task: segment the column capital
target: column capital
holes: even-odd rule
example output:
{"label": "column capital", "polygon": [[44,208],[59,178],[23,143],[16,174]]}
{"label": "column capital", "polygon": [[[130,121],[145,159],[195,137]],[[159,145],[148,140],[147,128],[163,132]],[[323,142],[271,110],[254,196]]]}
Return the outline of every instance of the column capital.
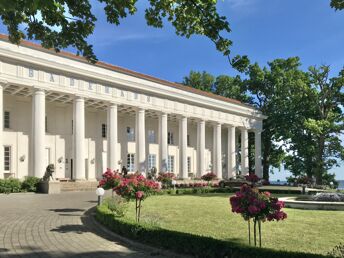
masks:
{"label": "column capital", "polygon": [[83,96],[79,95],[74,95],[74,100],[80,100],[84,101],[85,99]]}
{"label": "column capital", "polygon": [[235,125],[227,124],[224,126],[229,129],[235,128],[233,129],[237,128]]}
{"label": "column capital", "polygon": [[0,79],[0,87],[3,87],[8,85],[8,81],[6,80]]}
{"label": "column capital", "polygon": [[119,103],[111,101],[112,102],[108,102],[107,105],[107,107],[111,107],[116,106],[116,108],[119,104]]}
{"label": "column capital", "polygon": [[45,93],[45,90],[36,86],[33,87],[33,91],[34,95],[36,93]]}

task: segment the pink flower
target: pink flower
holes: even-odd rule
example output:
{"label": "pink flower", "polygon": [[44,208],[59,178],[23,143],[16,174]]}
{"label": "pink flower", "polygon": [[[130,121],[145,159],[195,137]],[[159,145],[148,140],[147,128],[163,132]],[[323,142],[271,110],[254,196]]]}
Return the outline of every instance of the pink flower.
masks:
{"label": "pink flower", "polygon": [[251,213],[253,215],[257,214],[260,210],[259,209],[259,208],[253,205],[250,205],[248,208],[249,213]]}
{"label": "pink flower", "polygon": [[138,198],[139,200],[143,198],[144,194],[144,192],[142,191],[137,191],[135,195],[137,200]]}

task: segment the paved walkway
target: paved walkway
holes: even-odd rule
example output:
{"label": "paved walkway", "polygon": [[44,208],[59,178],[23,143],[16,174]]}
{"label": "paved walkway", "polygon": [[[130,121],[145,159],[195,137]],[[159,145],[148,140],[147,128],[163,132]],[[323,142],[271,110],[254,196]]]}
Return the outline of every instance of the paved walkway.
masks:
{"label": "paved walkway", "polygon": [[26,258],[33,257],[88,257],[92,258],[105,257],[166,257],[166,255],[159,255],[156,253],[140,249],[136,246],[131,246],[120,241],[111,234],[99,228],[87,210],[96,204],[96,197],[94,192],[80,192],[76,193],[64,193],[57,195],[31,194],[16,194],[6,195],[0,194],[0,257],[22,257]]}

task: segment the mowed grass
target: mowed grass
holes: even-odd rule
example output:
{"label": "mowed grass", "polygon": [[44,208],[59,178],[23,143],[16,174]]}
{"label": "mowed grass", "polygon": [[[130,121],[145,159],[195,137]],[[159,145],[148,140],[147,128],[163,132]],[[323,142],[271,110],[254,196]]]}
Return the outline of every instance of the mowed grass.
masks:
{"label": "mowed grass", "polygon": [[[146,199],[142,204],[141,217],[143,221],[157,222],[160,227],[172,230],[207,236],[239,243],[244,245],[248,245],[248,237],[247,222],[243,220],[239,214],[232,213],[229,204],[229,194],[204,194],[202,195],[171,195],[153,196]],[[266,222],[262,224],[262,243],[264,247],[281,250],[309,252],[310,253],[326,254],[341,242],[344,242],[344,211],[325,211],[290,209],[283,209],[287,212],[288,217],[285,221],[275,222]],[[135,214],[134,203],[130,203],[127,216],[134,218]]]}

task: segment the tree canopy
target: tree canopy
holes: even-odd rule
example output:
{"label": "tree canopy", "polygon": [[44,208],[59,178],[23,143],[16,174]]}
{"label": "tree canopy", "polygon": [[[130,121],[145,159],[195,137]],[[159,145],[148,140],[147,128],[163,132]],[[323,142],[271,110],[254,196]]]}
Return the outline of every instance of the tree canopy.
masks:
{"label": "tree canopy", "polygon": [[[19,44],[22,39],[36,40],[41,41],[42,46],[46,48],[52,48],[58,51],[69,46],[76,48],[78,52],[92,62],[96,62],[97,58],[93,51],[93,46],[87,42],[87,37],[94,32],[95,24],[97,18],[92,12],[91,0],[34,0],[30,1],[20,0],[12,0],[10,1],[0,1],[0,13],[3,24],[7,27],[9,35],[9,40],[13,43]],[[232,31],[225,16],[220,16],[216,7],[217,0],[149,0],[148,5],[145,10],[145,18],[148,25],[157,28],[163,28],[165,21],[170,22],[175,29],[176,34],[188,38],[194,35],[203,35],[210,39],[215,45],[216,49],[225,55],[233,66],[238,69],[244,69],[249,62],[246,56],[242,57],[238,55],[231,59],[229,58],[232,41],[224,36]],[[108,22],[115,25],[120,25],[122,19],[124,19],[129,15],[134,15],[137,11],[137,0],[130,0],[126,1],[116,0],[97,0],[98,3],[103,5]]]}

